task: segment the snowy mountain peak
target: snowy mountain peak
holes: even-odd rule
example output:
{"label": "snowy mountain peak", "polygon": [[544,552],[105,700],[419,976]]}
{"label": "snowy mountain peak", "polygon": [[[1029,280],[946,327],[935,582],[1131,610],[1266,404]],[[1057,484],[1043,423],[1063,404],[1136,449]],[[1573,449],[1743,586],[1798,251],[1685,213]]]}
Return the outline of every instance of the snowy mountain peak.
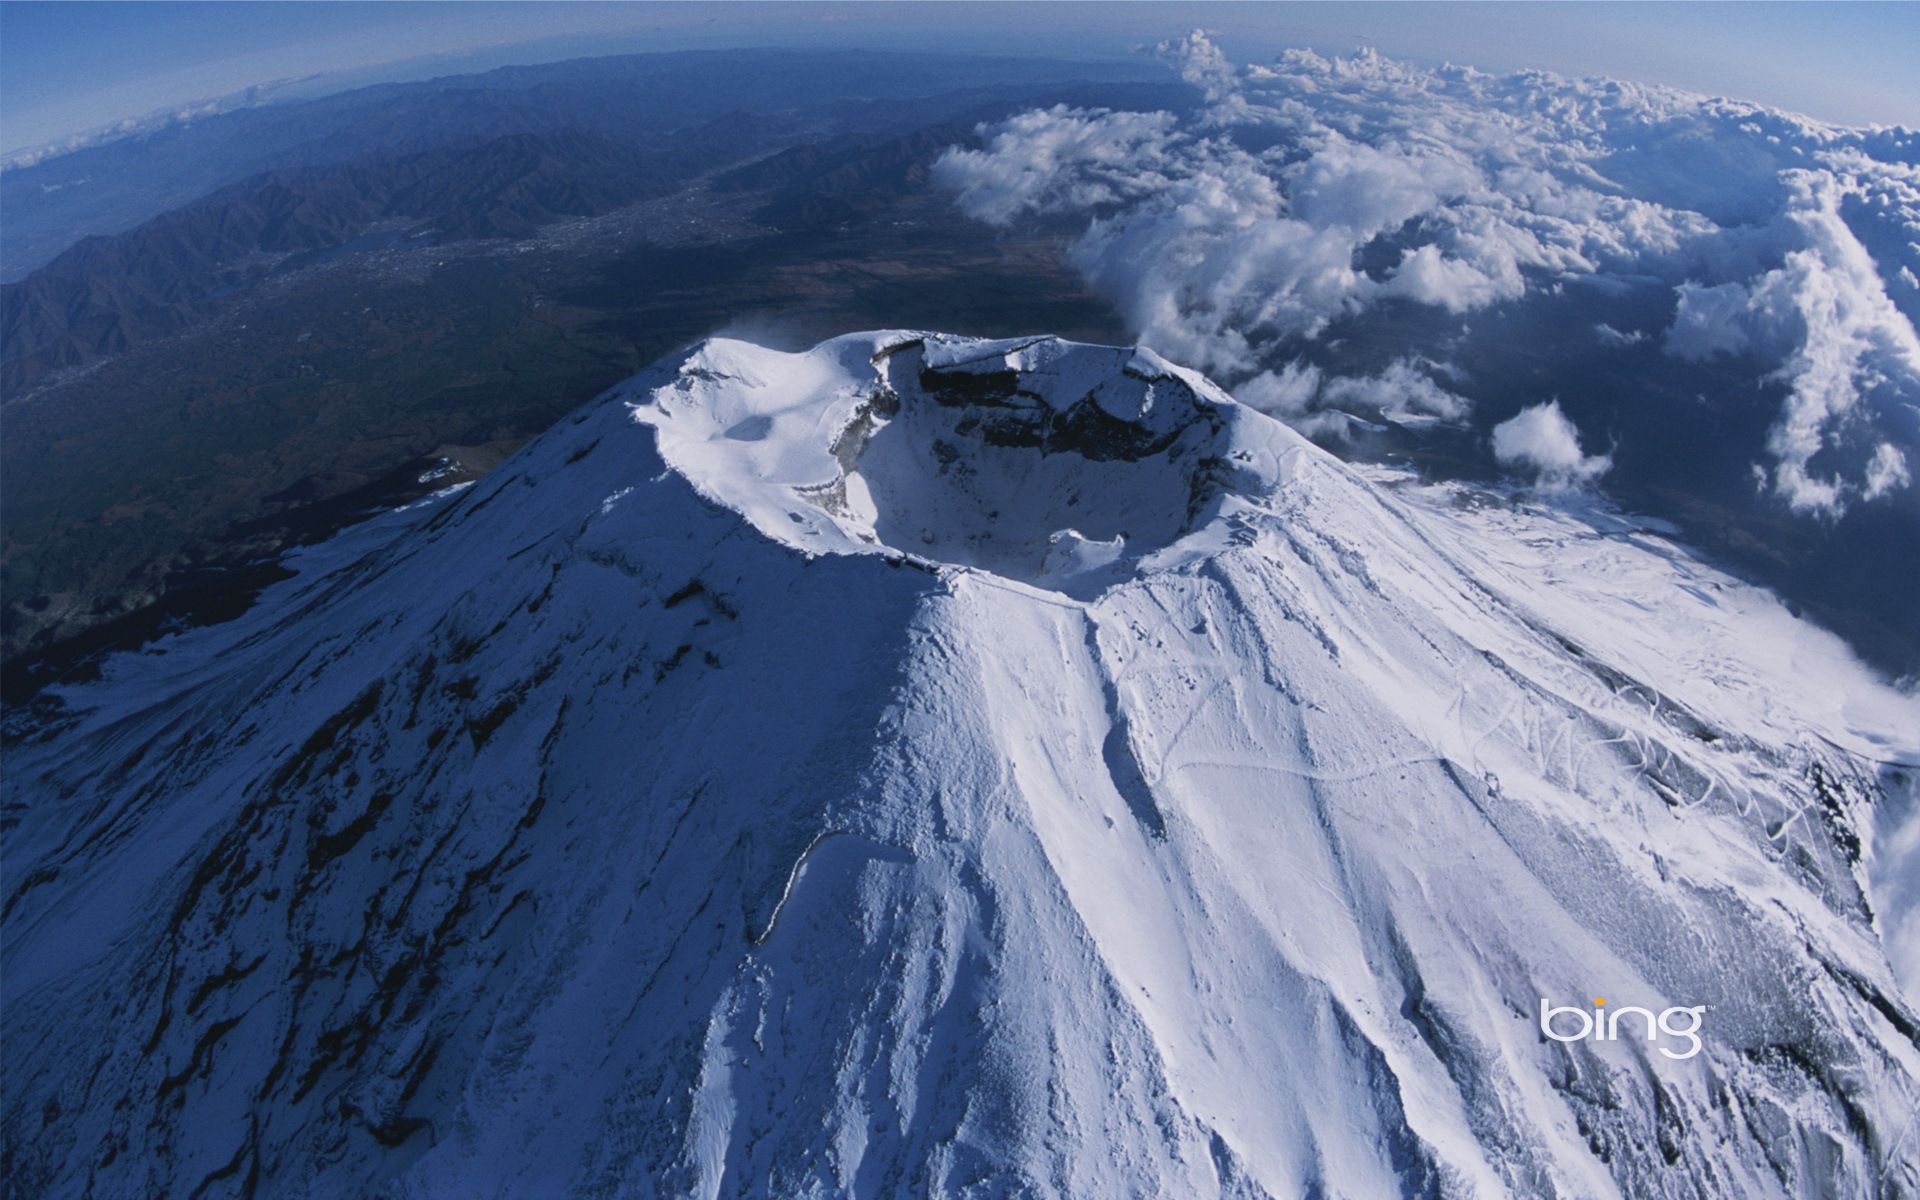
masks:
{"label": "snowy mountain peak", "polygon": [[661,455],[705,494],[740,512],[769,538],[810,553],[877,553],[989,571],[1008,578],[1081,594],[1111,582],[1149,558],[1162,562],[1199,549],[1192,536],[1220,517],[1223,499],[1240,490],[1261,494],[1278,478],[1280,460],[1305,444],[1287,428],[1250,415],[1204,377],[1177,367],[1147,350],[1082,345],[1051,337],[985,341],[932,334],[853,334],[796,355],[717,338],[688,354],[674,378],[634,402],[634,418],[658,429]]}
{"label": "snowy mountain peak", "polygon": [[1887,958],[1904,935],[1873,879],[1912,839],[1873,840],[1875,816],[1913,811],[1920,705],[1876,683],[1833,638],[1619,513],[1543,506],[1346,466],[1144,351],[892,333],[844,337],[798,355],[713,340],[583,408],[474,485],[381,517],[305,553],[249,614],[111,663],[100,683],[67,689],[62,727],[8,754],[4,1147],[10,1186],[30,1196],[1125,1197],[1815,1198],[1920,1195],[1920,1021]]}

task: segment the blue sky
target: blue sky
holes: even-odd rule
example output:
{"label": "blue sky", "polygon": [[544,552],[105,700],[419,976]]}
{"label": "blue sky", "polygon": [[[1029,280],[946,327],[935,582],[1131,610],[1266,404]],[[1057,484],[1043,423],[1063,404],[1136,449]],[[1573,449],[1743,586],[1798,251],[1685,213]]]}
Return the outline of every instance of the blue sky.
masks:
{"label": "blue sky", "polygon": [[1920,3],[1739,3],[1572,3],[1027,4],[867,3],[0,3],[0,150],[37,145],[127,118],[278,82],[283,95],[314,94],[367,83],[604,53],[743,45],[842,45],[1100,57],[1117,56],[1193,27],[1205,27],[1239,61],[1268,56],[1287,44],[1345,53],[1362,44],[1421,61],[1450,60],[1493,70],[1538,67],[1570,74],[1603,74],[1750,99],[1845,123],[1920,123]]}

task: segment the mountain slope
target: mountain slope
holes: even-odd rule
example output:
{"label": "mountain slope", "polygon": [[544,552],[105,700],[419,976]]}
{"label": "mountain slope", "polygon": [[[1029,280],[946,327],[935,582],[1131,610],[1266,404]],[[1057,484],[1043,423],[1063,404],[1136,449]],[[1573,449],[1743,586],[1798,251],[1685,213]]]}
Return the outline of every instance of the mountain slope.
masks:
{"label": "mountain slope", "polygon": [[[1916,705],[1877,687],[1829,638],[1617,516],[1516,509],[1349,468],[1148,351],[874,333],[789,355],[715,339],[591,404],[472,487],[376,520],[296,559],[301,573],[232,625],[185,634],[65,695],[66,721],[10,756],[5,1171],[16,1194],[1545,1196],[1810,1196],[1920,1194],[1920,1026],[1889,970],[1869,901],[1864,832],[1883,789],[1911,800]],[[1654,1011],[1702,1006],[1698,1040],[1550,1041],[1538,1009],[1600,997]]]}

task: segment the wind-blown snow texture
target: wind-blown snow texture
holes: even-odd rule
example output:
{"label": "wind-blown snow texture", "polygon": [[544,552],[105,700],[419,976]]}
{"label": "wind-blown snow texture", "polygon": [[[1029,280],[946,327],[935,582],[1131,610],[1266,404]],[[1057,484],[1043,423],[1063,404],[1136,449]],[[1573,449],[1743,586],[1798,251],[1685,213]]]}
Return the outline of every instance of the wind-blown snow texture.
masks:
{"label": "wind-blown snow texture", "polygon": [[[1916,704],[1876,685],[1835,642],[1633,522],[1355,470],[1150,352],[871,333],[791,355],[716,339],[585,408],[476,485],[379,519],[299,558],[300,574],[232,625],[182,635],[66,694],[67,723],[10,756],[5,1135],[9,1191],[20,1196],[1319,1196],[1811,1197],[1920,1195],[1920,1025],[1892,975],[1869,902],[1865,838],[1883,788],[1911,804]],[[1699,1056],[1677,1062],[1639,1041],[1563,1044],[1540,1037],[1538,1002],[1708,1006]]]}

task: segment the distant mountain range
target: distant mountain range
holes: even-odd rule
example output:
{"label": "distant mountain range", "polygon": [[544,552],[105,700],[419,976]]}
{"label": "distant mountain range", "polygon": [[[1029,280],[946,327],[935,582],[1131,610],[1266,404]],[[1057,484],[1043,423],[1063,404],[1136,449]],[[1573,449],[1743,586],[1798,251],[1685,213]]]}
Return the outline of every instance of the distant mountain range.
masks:
{"label": "distant mountain range", "polygon": [[[792,56],[748,53],[746,63],[764,68],[738,87],[721,87],[710,55],[638,56],[499,71],[466,79],[370,89],[303,105],[243,110],[0,173],[0,200],[8,207],[3,278],[34,262],[53,238],[142,209],[161,196],[253,161],[275,164],[121,232],[86,235],[17,282],[0,285],[0,392],[15,397],[57,370],[188,328],[232,291],[345,249],[523,235],[561,218],[595,216],[665,193],[704,172],[788,147],[787,152],[718,182],[720,192],[781,191],[759,216],[782,227],[851,219],[925,183],[927,167],[942,148],[971,138],[970,126],[1036,100],[1182,102],[1182,89],[1168,84],[1120,83],[1039,95],[1021,77],[1045,79],[1059,92],[1058,70],[1038,71],[1033,63],[934,60],[921,69],[867,55],[824,55],[801,71]],[[1089,75],[1140,76],[1138,66],[1092,66]],[[970,86],[929,94],[928,89],[963,81]],[[964,116],[918,128],[924,118]]]}
{"label": "distant mountain range", "polygon": [[700,138],[700,129],[722,119],[745,120],[798,141],[853,132],[900,133],[951,118],[957,112],[1079,83],[1153,83],[1163,99],[1179,95],[1164,67],[1153,61],[1079,62],[841,51],[792,52],[747,50],[616,56],[519,67],[413,83],[374,86],[316,100],[252,107],[151,130],[0,172],[0,280],[18,280],[88,234],[116,234],[262,172],[284,173],[383,160],[516,134],[587,133],[639,149],[658,149]]}
{"label": "distant mountain range", "polygon": [[596,216],[670,190],[694,174],[759,147],[750,122],[736,121],[680,150],[640,151],[589,133],[511,134],[468,146],[446,147],[369,164],[256,176],[121,235],[88,237],[18,284],[0,285],[0,384],[11,395],[31,387],[53,370],[124,350],[139,341],[178,332],[207,314],[216,300],[266,276],[310,264],[320,255],[355,247],[377,229],[381,235],[357,249],[392,243],[521,236],[560,218]]}
{"label": "distant mountain range", "polygon": [[[557,220],[597,216],[670,192],[698,175],[785,141],[768,122],[738,116],[712,122],[680,138],[673,149],[643,151],[587,133],[517,134],[360,165],[258,175],[121,235],[87,237],[20,283],[0,285],[0,388],[16,396],[57,370],[188,328],[229,295],[268,276],[297,270],[329,255],[408,244],[524,236]],[[925,185],[928,168],[944,149],[975,140],[966,125],[944,123],[901,136],[857,135],[799,145],[719,176],[712,185],[718,194],[769,193],[753,216],[775,226],[803,226],[857,219]]]}

